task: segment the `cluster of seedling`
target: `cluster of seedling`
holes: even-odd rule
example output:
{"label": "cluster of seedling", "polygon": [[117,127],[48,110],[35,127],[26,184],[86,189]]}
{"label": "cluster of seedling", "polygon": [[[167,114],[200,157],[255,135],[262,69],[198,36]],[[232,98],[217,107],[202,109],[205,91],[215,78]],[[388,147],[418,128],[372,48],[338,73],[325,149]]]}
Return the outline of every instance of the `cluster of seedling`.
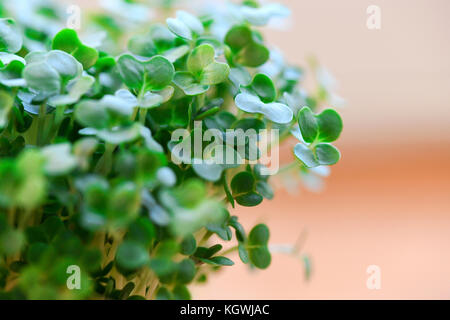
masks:
{"label": "cluster of seedling", "polygon": [[[342,129],[342,122],[336,110],[328,109],[316,114],[316,110],[327,104],[333,94],[319,80],[316,92],[308,93],[301,87],[304,71],[286,63],[277,51],[269,49],[256,26],[266,25],[272,17],[287,14],[285,7],[272,4],[261,6],[255,1],[248,1],[199,16],[180,10],[164,23],[154,23],[132,37],[129,30],[140,29],[113,14],[92,14],[85,22],[93,33],[100,31],[110,40],[92,45],[81,40],[81,33],[68,28],[52,32],[65,18],[58,7],[41,1],[25,6],[19,18],[11,11],[11,4],[0,3],[0,111],[0,297],[16,299],[106,298],[111,299],[190,299],[188,284],[205,281],[211,272],[234,263],[227,255],[236,251],[241,261],[253,268],[264,269],[270,265],[269,230],[263,223],[246,232],[233,213],[234,206],[255,206],[274,195],[267,175],[262,174],[263,165],[247,163],[223,168],[216,174],[211,174],[208,164],[194,165],[173,163],[171,133],[180,128],[194,130],[194,121],[203,121],[200,130],[217,129],[225,135],[227,130],[277,128],[282,141],[292,136],[300,140],[294,150],[295,160],[286,167],[292,174],[306,175],[339,161],[340,153],[331,143],[337,139]],[[80,288],[71,290],[66,286],[68,266],[80,266]],[[235,242],[223,249],[223,242]],[[36,24],[38,17],[47,23]],[[123,1],[130,7],[134,2]],[[121,46],[126,39],[126,49]]]}

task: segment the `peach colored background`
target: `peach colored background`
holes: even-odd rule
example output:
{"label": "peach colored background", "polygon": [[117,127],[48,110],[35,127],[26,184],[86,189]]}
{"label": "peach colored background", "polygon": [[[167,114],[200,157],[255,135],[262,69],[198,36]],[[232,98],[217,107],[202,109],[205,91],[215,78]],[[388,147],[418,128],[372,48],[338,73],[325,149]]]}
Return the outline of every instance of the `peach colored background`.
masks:
{"label": "peach colored background", "polygon": [[[194,287],[193,294],[196,299],[335,299],[450,298],[450,37],[449,0],[309,0],[282,0],[293,12],[288,30],[267,31],[267,40],[280,48],[291,62],[304,65],[306,56],[313,53],[333,72],[341,85],[339,93],[347,99],[348,105],[342,110],[346,130],[338,144],[343,154],[342,162],[334,167],[323,194],[306,192],[290,195],[281,190],[274,200],[252,209],[240,208],[233,213],[238,214],[248,228],[259,222],[266,222],[272,230],[271,243],[293,243],[303,229],[309,231],[304,251],[312,256],[313,272],[310,282],[305,281],[301,263],[289,256],[274,254],[272,266],[264,272],[249,272],[236,256],[237,266],[228,268],[211,278],[208,284]],[[380,6],[382,15],[382,30],[372,31],[366,28],[366,8],[372,4]],[[366,267],[373,264],[381,267],[381,290],[367,290],[366,285]]]}

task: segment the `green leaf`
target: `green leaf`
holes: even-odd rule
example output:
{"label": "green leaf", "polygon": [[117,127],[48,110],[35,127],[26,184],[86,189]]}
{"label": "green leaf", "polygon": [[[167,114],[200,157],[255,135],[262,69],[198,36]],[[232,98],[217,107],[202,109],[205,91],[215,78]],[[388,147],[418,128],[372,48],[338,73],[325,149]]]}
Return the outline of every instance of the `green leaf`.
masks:
{"label": "green leaf", "polygon": [[168,18],[166,21],[170,31],[171,31],[176,35],[182,38],[189,39],[187,40],[192,40],[192,33],[189,27],[180,20],[178,19],[172,18]]}
{"label": "green leaf", "polygon": [[117,264],[122,268],[130,271],[138,269],[145,265],[149,262],[149,255],[147,251],[144,246],[138,243],[130,241],[124,241],[118,248],[115,259]]}
{"label": "green leaf", "polygon": [[[49,52],[43,57],[46,63],[56,70],[65,82],[67,82],[81,75],[82,71],[82,67],[80,63],[70,55],[62,51],[54,50]],[[25,58],[28,63],[29,54]],[[31,62],[27,67],[32,64]],[[33,58],[30,59],[34,60]]]}
{"label": "green leaf", "polygon": [[224,63],[220,63],[215,61],[215,52],[214,47],[209,44],[202,44],[194,49],[189,56],[187,61],[187,65],[188,69],[198,80],[200,84],[205,85],[214,85],[222,82],[226,80],[229,73],[229,69],[228,65]]}
{"label": "green leaf", "polygon": [[61,89],[61,79],[59,73],[53,68],[45,62],[38,62],[27,65],[23,72],[23,76],[26,81],[28,86],[34,90],[42,93],[46,95],[54,95],[59,93]]}
{"label": "green leaf", "polygon": [[239,243],[238,248],[239,258],[240,256],[241,261],[245,264],[249,263],[249,254],[247,250],[243,244],[241,243]]}
{"label": "green leaf", "polygon": [[299,143],[294,148],[294,153],[297,158],[307,167],[311,168],[319,166],[320,164],[316,158],[312,150],[309,149],[306,145]]}
{"label": "green leaf", "polygon": [[23,77],[26,81],[28,86],[35,91],[45,96],[50,96],[59,94],[64,84],[80,75],[82,71],[82,66],[77,60],[70,55],[62,51],[56,50],[47,53],[37,52],[32,52],[25,57],[27,64],[23,71]]}
{"label": "green leaf", "polygon": [[268,49],[262,44],[256,42],[253,38],[252,31],[246,26],[233,26],[228,32],[225,38],[225,43],[230,47],[233,52],[235,56],[234,61],[239,64],[249,67],[257,67],[265,63],[269,59],[270,53]]}
{"label": "green leaf", "polygon": [[300,110],[298,117],[299,127],[301,131],[302,136],[305,142],[310,143],[314,142],[318,136],[319,130],[319,125],[317,119],[312,111],[309,107],[305,107]]}
{"label": "green leaf", "polygon": [[172,292],[173,294],[173,299],[178,300],[191,300],[191,295],[187,287],[183,285],[176,285],[173,290]]}
{"label": "green leaf", "polygon": [[228,186],[227,180],[226,178],[226,174],[224,174],[223,177],[223,184],[225,193],[228,200],[234,209],[235,205],[234,199],[230,190]]}
{"label": "green leaf", "polygon": [[232,236],[231,230],[228,226],[228,222],[230,218],[230,216],[229,212],[225,209],[221,210],[223,211],[222,218],[212,223],[207,224],[206,227],[207,230],[218,235],[223,240],[227,241],[231,240]]}
{"label": "green leaf", "polygon": [[88,69],[95,65],[99,57],[99,53],[96,49],[83,45],[78,36],[75,30],[71,29],[64,29],[54,36],[52,43],[52,49],[65,51],[73,56],[82,64],[84,69]]}
{"label": "green leaf", "polygon": [[160,287],[157,292],[156,295],[156,299],[159,300],[171,300],[174,298],[171,292],[165,287]]}
{"label": "green leaf", "polygon": [[273,102],[276,98],[277,93],[274,85],[272,81],[267,75],[263,74],[256,74],[253,79],[249,87],[259,96],[261,100],[265,103]]}
{"label": "green leaf", "polygon": [[179,71],[181,72],[176,72],[173,80],[176,85],[183,90],[184,93],[189,96],[193,96],[198,95],[204,93],[210,89],[209,85],[203,85],[197,82],[195,78],[191,73],[187,72]]}
{"label": "green leaf", "polygon": [[86,75],[87,76],[82,76],[76,79],[71,83],[68,94],[60,95],[49,98],[49,104],[53,106],[60,106],[73,104],[79,101],[81,97],[89,91],[95,82],[95,80],[92,76]]}
{"label": "green leaf", "polygon": [[274,192],[270,184],[265,181],[258,181],[256,185],[256,188],[257,192],[265,198],[270,200],[273,199],[274,196]]}
{"label": "green leaf", "polygon": [[11,54],[5,53],[0,52],[0,61],[4,66],[0,68],[0,83],[6,86],[11,87],[21,87],[26,85],[26,83],[22,76],[23,69],[25,68],[25,61],[22,57]]}
{"label": "green leaf", "polygon": [[327,109],[320,113],[317,117],[319,128],[320,128],[319,141],[324,142],[332,142],[338,139],[342,131],[343,127],[343,123],[341,118],[339,114],[335,110],[331,109]]}
{"label": "green leaf", "polygon": [[246,112],[253,113],[259,113],[264,115],[265,117],[273,122],[283,124],[290,123],[293,118],[293,113],[291,109],[287,106],[281,103],[272,102],[267,104],[261,101],[259,97],[248,92],[242,92],[237,95],[235,99],[236,106],[240,109]]}
{"label": "green leaf", "polygon": [[222,266],[230,266],[234,265],[234,262],[228,258],[226,257],[221,256],[218,256],[208,259],[214,263],[214,264]]}
{"label": "green leaf", "polygon": [[269,230],[267,226],[263,224],[259,224],[253,228],[249,234],[248,239],[249,245],[267,245],[270,235],[270,234]]}
{"label": "green leaf", "polygon": [[260,269],[265,269],[269,267],[271,263],[271,256],[270,252],[267,247],[258,247],[260,248],[256,248],[249,250],[249,256],[250,260],[254,266]]}
{"label": "green leaf", "polygon": [[316,167],[320,165],[331,165],[335,164],[339,161],[341,156],[339,150],[330,144],[322,143],[319,144],[312,150],[303,144],[299,143],[294,148],[294,153],[299,160],[302,161],[305,166],[311,168]]}
{"label": "green leaf", "polygon": [[227,33],[225,37],[225,43],[234,51],[238,51],[240,50],[248,44],[253,42],[251,30],[246,26],[233,26]]}
{"label": "green leaf", "polygon": [[156,232],[155,227],[148,218],[140,217],[135,221],[129,227],[127,235],[127,239],[128,239],[137,243],[140,243],[145,246],[149,246],[156,236]]}
{"label": "green leaf", "polygon": [[335,164],[339,161],[341,156],[339,150],[332,145],[330,144],[320,143],[322,144],[318,144],[315,148],[315,151],[318,161],[320,165],[331,165]]}
{"label": "green leaf", "polygon": [[299,113],[299,125],[304,141],[308,143],[312,143],[317,140],[320,142],[332,142],[338,139],[343,128],[342,119],[336,111],[332,109],[327,109],[318,115],[314,115],[314,114],[309,107],[303,107]]}
{"label": "green leaf", "polygon": [[192,255],[195,251],[197,247],[197,245],[195,237],[192,235],[187,235],[183,240],[180,247],[182,255],[188,255],[186,256]]}
{"label": "green leaf", "polygon": [[242,195],[238,196],[235,198],[238,204],[242,205],[243,206],[251,207],[259,205],[263,200],[263,197],[257,193],[255,192],[249,192],[249,193]]}
{"label": "green leaf", "polygon": [[263,45],[258,43],[251,43],[243,48],[236,56],[236,62],[246,66],[255,68],[260,66],[267,62],[269,58],[270,54],[269,50]]}
{"label": "green leaf", "polygon": [[153,90],[158,91],[163,89],[171,83],[174,75],[174,68],[171,62],[162,56],[155,56],[146,61],[141,61],[128,54],[124,54],[118,58],[117,65],[120,75],[125,84],[131,89],[139,89],[143,88],[146,90]]}
{"label": "green leaf", "polygon": [[176,277],[176,281],[177,283],[186,284],[191,282],[194,278],[196,274],[196,269],[194,261],[190,259],[183,259],[178,265],[178,271]]}
{"label": "green leaf", "polygon": [[241,194],[245,194],[255,190],[255,184],[256,182],[252,174],[246,171],[244,171],[239,173],[234,176],[231,182],[231,188],[232,192],[235,197],[241,195]]}
{"label": "green leaf", "polygon": [[22,47],[23,41],[22,36],[13,19],[4,18],[0,20],[0,51],[15,53],[19,51]]}
{"label": "green leaf", "polygon": [[168,18],[166,21],[170,31],[171,31],[178,36],[185,39],[192,40],[193,34],[197,35],[201,35],[204,31],[203,25],[200,20],[196,17],[184,11],[179,10],[176,14],[177,18],[176,19],[172,18]]}
{"label": "green leaf", "polygon": [[234,216],[230,218],[229,225],[235,229],[235,231],[236,237],[239,242],[243,242],[246,241],[246,234],[244,228],[238,221],[238,217]]}
{"label": "green leaf", "polygon": [[262,269],[266,269],[270,265],[271,261],[271,255],[269,251],[267,246],[269,239],[270,234],[267,226],[263,224],[259,224],[252,229],[249,235],[248,240],[248,248],[249,256],[250,260],[255,267]]}

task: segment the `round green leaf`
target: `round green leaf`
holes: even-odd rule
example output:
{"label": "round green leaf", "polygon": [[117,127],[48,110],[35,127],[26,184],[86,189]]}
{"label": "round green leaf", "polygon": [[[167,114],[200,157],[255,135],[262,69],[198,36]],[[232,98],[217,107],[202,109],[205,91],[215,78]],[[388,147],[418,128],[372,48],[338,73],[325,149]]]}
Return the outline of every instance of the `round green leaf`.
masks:
{"label": "round green leaf", "polygon": [[249,235],[248,240],[248,246],[249,258],[253,265],[260,269],[266,269],[270,265],[271,261],[271,255],[269,251],[267,246],[269,239],[270,235],[269,230],[265,224],[259,224],[252,229]]}
{"label": "round green leaf", "polygon": [[181,253],[185,255],[192,255],[195,251],[197,247],[196,240],[194,236],[192,235],[187,235],[183,240],[181,244]]}
{"label": "round green leaf", "polygon": [[147,251],[144,246],[138,243],[130,241],[124,241],[119,247],[116,254],[116,263],[122,268],[129,271],[137,269],[145,265],[149,262],[149,255]]}
{"label": "round green leaf", "polygon": [[48,64],[44,62],[38,62],[27,65],[23,72],[23,76],[26,81],[28,86],[35,91],[40,92],[48,96],[57,94],[60,92],[61,84],[61,78],[58,72]]}
{"label": "round green leaf", "polygon": [[146,88],[152,90],[161,90],[171,83],[175,72],[174,67],[170,61],[166,58],[162,56],[155,56],[144,63],[146,74]]}
{"label": "round green leaf", "polygon": [[248,238],[248,242],[250,246],[257,245],[262,246],[267,244],[269,240],[270,234],[268,227],[264,224],[260,224],[256,226],[250,231]]}
{"label": "round green leaf", "polygon": [[130,88],[139,88],[143,86],[144,76],[145,70],[143,64],[132,56],[128,54],[124,54],[119,57],[117,61],[117,67],[121,77],[125,84]]}
{"label": "round green leaf", "polygon": [[63,29],[56,34],[52,41],[52,49],[56,50],[60,50],[64,51],[68,53],[71,53],[76,50],[81,43],[75,30],[71,29]]}
{"label": "round green leaf", "polygon": [[322,144],[318,144],[315,148],[315,151],[318,161],[320,165],[331,165],[335,164],[339,161],[341,156],[339,150],[332,145],[330,144],[320,143]]}
{"label": "round green leaf", "polygon": [[224,63],[214,62],[204,68],[201,74],[200,79],[200,83],[204,85],[215,85],[224,82],[228,77],[230,69],[228,65]]}
{"label": "round green leaf", "polygon": [[176,278],[176,282],[178,283],[185,284],[190,283],[194,278],[196,273],[196,269],[195,264],[192,259],[183,259],[178,265],[178,270]]}
{"label": "round green leaf", "polygon": [[341,118],[339,114],[335,110],[331,109],[327,109],[318,115],[317,114],[318,125],[320,129],[319,137],[319,141],[324,142],[332,142],[338,139],[342,131],[343,127],[343,123]]}
{"label": "round green leaf", "polygon": [[310,143],[314,142],[318,135],[319,131],[319,127],[318,122],[312,110],[308,107],[305,107],[300,110],[298,117],[299,127],[303,138],[305,142]]}
{"label": "round green leaf", "polygon": [[172,292],[173,294],[173,298],[176,300],[191,300],[191,295],[187,287],[183,285],[176,285],[173,290]]}
{"label": "round green leaf", "polygon": [[63,29],[58,33],[54,36],[52,43],[52,50],[60,50],[68,53],[75,57],[83,66],[85,70],[95,65],[99,57],[99,54],[97,50],[84,45],[82,43],[79,39],[77,34],[75,30],[71,29]]}
{"label": "round green leaf", "polygon": [[174,68],[171,62],[162,56],[155,56],[146,61],[141,61],[128,54],[124,54],[119,57],[117,63],[118,68],[121,78],[128,87],[137,89],[143,87],[148,90],[161,90],[171,83],[174,75]]}
{"label": "round green leaf", "polygon": [[246,194],[255,190],[255,179],[252,174],[246,171],[244,171],[239,173],[234,176],[231,182],[231,189],[234,196],[238,196],[242,194]]}
{"label": "round green leaf", "polygon": [[264,269],[268,268],[271,263],[271,255],[267,247],[258,247],[260,248],[256,248],[249,250],[249,258],[253,265],[256,267],[260,269]]}
{"label": "round green leaf", "polygon": [[251,30],[246,26],[233,26],[227,33],[225,37],[225,43],[234,51],[238,51],[250,43],[253,42]]}
{"label": "round green leaf", "polygon": [[264,103],[273,102],[276,98],[276,89],[272,81],[267,75],[263,74],[256,74],[252,81],[250,85],[250,87],[260,98]]}
{"label": "round green leaf", "polygon": [[148,246],[155,237],[156,235],[156,231],[154,226],[148,218],[140,217],[128,227],[127,239],[139,243],[143,244],[144,246]]}
{"label": "round green leaf", "polygon": [[270,52],[264,45],[257,43],[253,42],[244,47],[236,56],[236,62],[245,66],[255,68],[260,66],[267,62],[270,56]]}
{"label": "round green leaf", "polygon": [[46,54],[45,61],[58,72],[63,79],[67,81],[75,78],[82,74],[82,67],[80,63],[76,59],[70,55],[62,51],[56,50],[52,50]]}
{"label": "round green leaf", "polygon": [[156,299],[159,300],[171,300],[174,298],[171,292],[165,287],[160,287],[157,292],[156,295]]}

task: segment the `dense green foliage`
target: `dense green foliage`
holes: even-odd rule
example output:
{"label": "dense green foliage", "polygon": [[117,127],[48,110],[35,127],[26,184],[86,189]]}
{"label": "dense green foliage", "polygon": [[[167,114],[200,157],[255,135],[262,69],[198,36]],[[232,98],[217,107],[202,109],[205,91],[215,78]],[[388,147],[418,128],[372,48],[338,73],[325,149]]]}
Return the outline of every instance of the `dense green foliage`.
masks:
{"label": "dense green foliage", "polygon": [[[161,14],[171,15],[166,22],[147,25],[147,21],[127,21],[114,10],[107,14],[93,14],[83,21],[83,30],[92,35],[102,32],[104,41],[84,42],[80,32],[61,27],[65,17],[57,7],[44,2],[31,2],[20,8],[21,1],[0,2],[0,183],[0,298],[52,299],[106,298],[115,299],[190,299],[188,284],[205,281],[211,272],[235,264],[226,255],[237,251],[241,261],[253,268],[265,269],[270,265],[269,228],[261,224],[246,232],[236,216],[230,214],[235,206],[255,206],[274,196],[269,177],[261,174],[261,165],[247,163],[236,166],[176,163],[172,161],[173,142],[170,135],[177,129],[199,130],[218,129],[225,135],[226,129],[279,129],[281,142],[293,136],[301,140],[294,149],[295,161],[279,170],[303,177],[319,173],[339,160],[341,153],[331,144],[340,136],[342,120],[334,109],[318,110],[330,102],[334,94],[325,81],[317,80],[317,89],[308,94],[301,86],[305,70],[286,63],[279,53],[267,45],[257,27],[267,24],[272,17],[287,15],[286,8],[276,5],[261,6],[254,0],[198,17],[184,11],[170,12],[171,1],[164,1]],[[68,266],[80,266],[81,289],[68,290]],[[148,6],[130,1],[110,1],[139,10]],[[198,119],[203,121],[200,128],[193,126]],[[222,244],[231,241],[232,245],[223,249]],[[320,67],[314,64],[312,70],[319,72]]]}

